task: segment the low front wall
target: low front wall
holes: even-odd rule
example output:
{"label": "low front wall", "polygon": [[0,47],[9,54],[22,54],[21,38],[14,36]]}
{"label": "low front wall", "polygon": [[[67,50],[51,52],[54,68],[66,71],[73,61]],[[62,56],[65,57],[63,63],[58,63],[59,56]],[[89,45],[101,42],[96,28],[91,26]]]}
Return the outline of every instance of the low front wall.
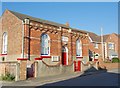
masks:
{"label": "low front wall", "polygon": [[15,76],[15,79],[16,81],[19,80],[19,63],[15,62],[0,62],[0,76],[4,75],[2,76],[4,76],[8,73]]}
{"label": "low front wall", "polygon": [[74,67],[73,62],[71,65],[67,66],[60,65],[58,64],[59,65],[49,66],[47,65],[41,60],[37,62],[39,63],[36,65],[38,65],[37,70],[38,70],[37,73],[37,77],[44,77],[57,75],[67,73],[73,73],[74,71]]}
{"label": "low front wall", "polygon": [[18,60],[16,59],[22,56],[19,54],[17,55],[0,55],[0,61],[3,61],[2,59],[4,58],[4,61],[9,61],[10,63],[12,61],[13,62]]}
{"label": "low front wall", "polygon": [[81,71],[83,72],[91,68],[92,67],[93,67],[97,70],[98,70],[97,63],[98,62],[90,61],[86,63],[81,62],[81,68],[82,70]]}
{"label": "low front wall", "polygon": [[105,68],[109,70],[109,69],[113,69],[118,68],[116,69],[120,68],[120,63],[104,63]]}
{"label": "low front wall", "polygon": [[98,59],[99,65],[99,67],[106,69],[109,69],[107,70],[112,69],[118,68],[116,69],[120,68],[120,63],[108,63],[104,62],[101,58]]}

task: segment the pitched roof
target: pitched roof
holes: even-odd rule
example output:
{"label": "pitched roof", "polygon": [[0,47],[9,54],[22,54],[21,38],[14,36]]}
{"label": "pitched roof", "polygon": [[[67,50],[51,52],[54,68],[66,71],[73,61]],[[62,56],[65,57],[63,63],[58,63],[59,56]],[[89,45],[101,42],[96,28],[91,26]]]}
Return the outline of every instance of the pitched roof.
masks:
{"label": "pitched roof", "polygon": [[[97,42],[101,42],[101,36],[98,36],[97,34],[90,32],[88,32],[90,37],[92,40],[93,41]],[[103,42],[106,42],[107,38],[112,34],[105,34],[107,35],[103,35]],[[112,33],[113,34],[120,38],[120,34]]]}
{"label": "pitched roof", "polygon": [[108,38],[110,34],[106,34],[108,35],[103,35],[103,41],[105,42],[107,38]]}
{"label": "pitched roof", "polygon": [[110,34],[103,35],[104,43],[108,37],[113,34],[115,35],[115,36],[120,37],[120,35],[115,33],[114,33]]}
{"label": "pitched roof", "polygon": [[97,35],[97,34],[90,32],[88,32],[90,37],[92,40],[92,41],[101,42],[101,40],[100,36]]}
{"label": "pitched roof", "polygon": [[9,10],[9,11],[20,19],[23,20],[27,18],[29,18],[31,20],[44,23],[53,25],[57,26],[61,26],[67,28],[71,28],[67,26],[66,25],[57,23],[50,21],[45,20],[38,18],[27,15],[16,12]]}
{"label": "pitched roof", "polygon": [[67,26],[67,25],[54,22],[42,19],[34,17],[27,15],[16,12],[9,10],[7,11],[9,11],[21,20],[25,20],[23,19],[29,18],[31,20],[39,22],[48,24],[56,26],[61,27],[69,28],[75,30],[82,32],[87,33],[86,31],[77,29]]}

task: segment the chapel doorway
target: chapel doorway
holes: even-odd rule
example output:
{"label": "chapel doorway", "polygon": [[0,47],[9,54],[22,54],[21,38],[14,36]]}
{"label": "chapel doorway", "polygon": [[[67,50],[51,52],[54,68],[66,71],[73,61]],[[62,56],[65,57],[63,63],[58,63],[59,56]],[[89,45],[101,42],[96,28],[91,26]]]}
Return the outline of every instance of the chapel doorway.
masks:
{"label": "chapel doorway", "polygon": [[68,48],[66,47],[62,47],[62,64],[64,65],[68,65]]}

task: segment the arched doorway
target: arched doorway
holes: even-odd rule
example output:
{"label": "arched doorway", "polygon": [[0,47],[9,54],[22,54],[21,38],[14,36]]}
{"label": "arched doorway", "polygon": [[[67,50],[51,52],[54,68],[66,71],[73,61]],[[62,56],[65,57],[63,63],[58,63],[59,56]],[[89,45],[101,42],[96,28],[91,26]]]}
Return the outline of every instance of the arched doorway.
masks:
{"label": "arched doorway", "polygon": [[64,65],[68,65],[68,48],[66,47],[62,47],[62,64]]}

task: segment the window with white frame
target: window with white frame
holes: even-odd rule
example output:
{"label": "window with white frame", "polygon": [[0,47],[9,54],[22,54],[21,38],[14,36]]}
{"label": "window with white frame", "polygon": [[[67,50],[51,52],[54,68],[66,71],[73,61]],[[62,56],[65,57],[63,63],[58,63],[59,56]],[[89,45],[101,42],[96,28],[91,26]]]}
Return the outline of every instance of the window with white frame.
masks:
{"label": "window with white frame", "polygon": [[94,43],[94,47],[97,48],[98,48],[98,44],[96,43]]}
{"label": "window with white frame", "polygon": [[2,54],[7,54],[7,33],[5,31],[3,34],[3,45],[2,50]]}
{"label": "window with white frame", "polygon": [[76,56],[82,56],[82,44],[80,40],[78,39],[77,38],[76,45]]}
{"label": "window with white frame", "polygon": [[42,34],[41,39],[41,55],[50,55],[50,39],[48,35],[46,34]]}
{"label": "window with white frame", "polygon": [[108,43],[108,48],[110,49],[114,49],[114,43]]}

